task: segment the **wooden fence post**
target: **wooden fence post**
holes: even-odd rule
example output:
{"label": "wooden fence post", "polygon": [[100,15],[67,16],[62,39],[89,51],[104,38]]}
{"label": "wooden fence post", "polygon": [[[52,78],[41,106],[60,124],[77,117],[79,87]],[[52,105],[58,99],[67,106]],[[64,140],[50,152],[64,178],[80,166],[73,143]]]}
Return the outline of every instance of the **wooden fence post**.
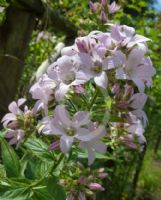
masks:
{"label": "wooden fence post", "polygon": [[17,8],[11,5],[7,8],[6,13],[6,18],[3,24],[1,25],[0,30],[0,120],[2,117],[7,111],[8,104],[12,101],[15,95],[18,84],[18,82],[22,73],[24,64],[24,60],[27,54],[27,50],[31,35],[35,25],[36,14],[30,12],[23,9]]}

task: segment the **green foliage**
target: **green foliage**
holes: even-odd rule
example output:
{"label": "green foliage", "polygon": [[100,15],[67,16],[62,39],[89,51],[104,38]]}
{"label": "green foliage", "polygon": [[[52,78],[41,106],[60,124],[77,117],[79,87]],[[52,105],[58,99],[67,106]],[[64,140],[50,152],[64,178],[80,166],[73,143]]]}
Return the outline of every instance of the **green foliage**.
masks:
{"label": "green foliage", "polygon": [[0,138],[1,142],[2,154],[2,158],[3,162],[6,172],[7,176],[10,177],[19,177],[20,175],[20,164],[19,159],[13,148],[14,147],[12,147],[2,138]]}

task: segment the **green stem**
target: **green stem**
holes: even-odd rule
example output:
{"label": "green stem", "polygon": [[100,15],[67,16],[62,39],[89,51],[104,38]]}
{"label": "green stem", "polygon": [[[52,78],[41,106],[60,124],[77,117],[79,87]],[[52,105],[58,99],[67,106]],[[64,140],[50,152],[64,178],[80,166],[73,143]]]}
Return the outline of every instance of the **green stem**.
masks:
{"label": "green stem", "polygon": [[91,110],[93,105],[94,104],[97,97],[99,93],[99,89],[97,87],[95,93],[95,94],[89,106],[89,110]]}
{"label": "green stem", "polygon": [[63,152],[59,158],[58,162],[57,162],[55,166],[54,164],[49,173],[52,174],[54,170],[58,167],[60,163],[63,159],[64,158],[64,154]]}

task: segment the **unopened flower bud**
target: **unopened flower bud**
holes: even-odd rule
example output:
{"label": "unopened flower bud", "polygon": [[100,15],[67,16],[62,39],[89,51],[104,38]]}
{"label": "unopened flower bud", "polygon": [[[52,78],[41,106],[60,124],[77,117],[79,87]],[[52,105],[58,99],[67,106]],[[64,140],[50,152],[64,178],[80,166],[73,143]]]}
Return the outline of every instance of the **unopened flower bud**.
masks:
{"label": "unopened flower bud", "polygon": [[131,149],[137,149],[138,147],[133,141],[133,136],[132,138],[129,134],[129,137],[128,135],[124,137],[120,137],[120,142],[124,144]]}
{"label": "unopened flower bud", "polygon": [[104,191],[105,190],[102,186],[101,184],[95,183],[90,183],[88,186],[90,190]]}
{"label": "unopened flower bud", "polygon": [[60,141],[58,140],[54,142],[48,147],[49,152],[50,151],[60,149]]}
{"label": "unopened flower bud", "polygon": [[130,104],[126,101],[120,101],[117,105],[118,108],[122,109],[126,109],[129,105]]}
{"label": "unopened flower bud", "polygon": [[101,173],[105,171],[105,168],[100,168],[96,171],[99,173]]}
{"label": "unopened flower bud", "polygon": [[85,189],[85,193],[90,196],[93,196],[94,193],[90,190],[89,189]]}
{"label": "unopened flower bud", "polygon": [[84,176],[80,176],[78,181],[82,186],[85,182],[86,178]]}
{"label": "unopened flower bud", "polygon": [[104,8],[107,4],[107,0],[101,0],[101,3]]}
{"label": "unopened flower bud", "polygon": [[92,181],[94,178],[91,174],[87,179],[88,181]]}
{"label": "unopened flower bud", "polygon": [[86,200],[85,194],[81,192],[79,192],[79,195],[78,200]]}
{"label": "unopened flower bud", "polygon": [[106,173],[99,173],[98,176],[100,179],[103,179],[107,177],[109,175]]}
{"label": "unopened flower bud", "polygon": [[85,93],[85,89],[84,89],[83,85],[78,85],[74,87],[74,91],[78,94],[84,94]]}
{"label": "unopened flower bud", "polygon": [[99,17],[100,21],[103,23],[107,22],[107,18],[105,12],[102,10]]}
{"label": "unopened flower bud", "polygon": [[89,7],[92,12],[96,12],[97,10],[98,4],[97,3],[93,3],[91,0],[89,3]]}
{"label": "unopened flower bud", "polygon": [[112,93],[116,95],[120,92],[120,85],[117,83],[115,83],[112,87]]}
{"label": "unopened flower bud", "polygon": [[134,93],[134,88],[130,85],[125,85],[125,92],[124,96],[127,97],[131,97]]}

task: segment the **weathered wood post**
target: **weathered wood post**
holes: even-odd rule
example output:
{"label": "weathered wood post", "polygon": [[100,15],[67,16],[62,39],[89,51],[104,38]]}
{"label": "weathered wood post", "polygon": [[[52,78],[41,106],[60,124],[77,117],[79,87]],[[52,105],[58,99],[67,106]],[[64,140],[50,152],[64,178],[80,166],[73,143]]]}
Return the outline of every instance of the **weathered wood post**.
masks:
{"label": "weathered wood post", "polygon": [[24,60],[27,54],[27,50],[33,29],[34,29],[36,16],[35,13],[27,11],[27,10],[21,8],[21,9],[11,5],[7,8],[6,13],[6,18],[4,22],[0,28],[0,119],[6,113],[8,105],[13,99],[18,85],[18,82],[22,73],[24,64]]}

